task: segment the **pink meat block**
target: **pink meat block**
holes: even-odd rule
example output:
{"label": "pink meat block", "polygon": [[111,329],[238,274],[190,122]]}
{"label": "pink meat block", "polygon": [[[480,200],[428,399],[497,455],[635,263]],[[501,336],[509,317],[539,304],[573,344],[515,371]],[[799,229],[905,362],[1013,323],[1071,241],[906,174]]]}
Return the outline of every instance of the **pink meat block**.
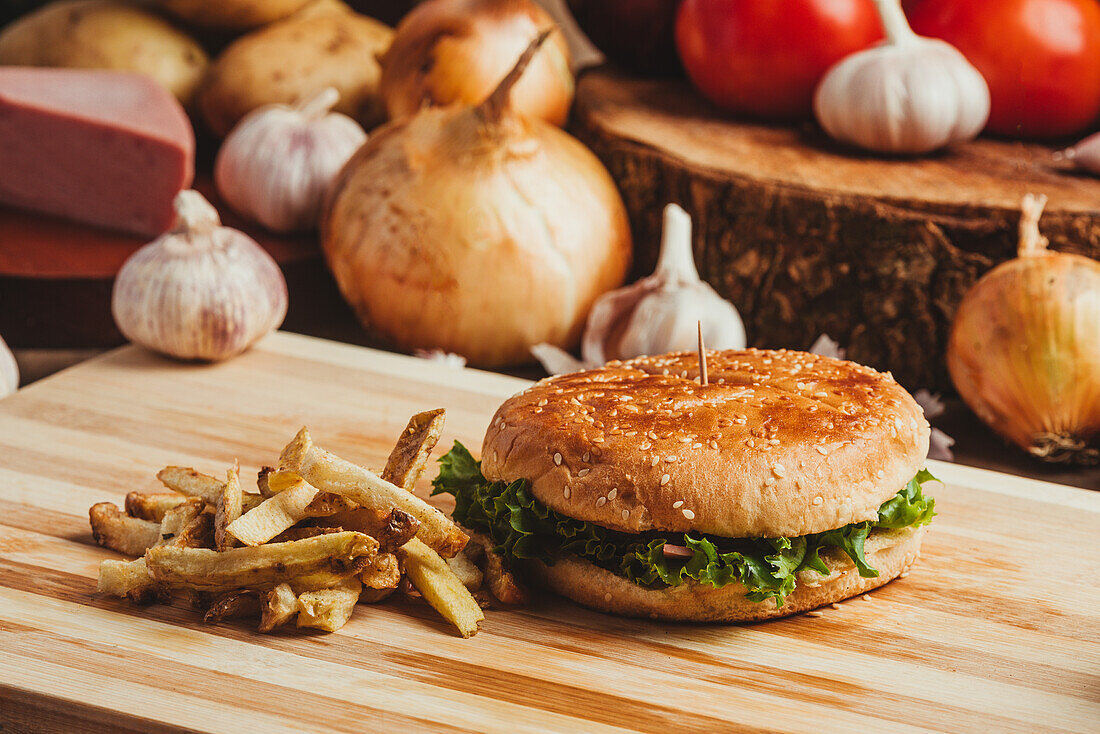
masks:
{"label": "pink meat block", "polygon": [[143,75],[124,72],[13,67],[0,67],[0,203],[114,230],[153,236],[170,228],[174,220],[173,201],[177,193],[191,184],[194,173],[194,133],[184,110],[167,90]]}

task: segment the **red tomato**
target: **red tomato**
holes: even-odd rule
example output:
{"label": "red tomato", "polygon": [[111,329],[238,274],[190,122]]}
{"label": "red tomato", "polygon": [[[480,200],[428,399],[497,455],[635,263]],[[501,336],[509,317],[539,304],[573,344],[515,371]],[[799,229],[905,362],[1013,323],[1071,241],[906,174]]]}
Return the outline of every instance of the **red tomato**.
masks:
{"label": "red tomato", "polygon": [[684,0],[679,10],[676,29],[677,47],[688,75],[704,96],[728,110],[769,118],[795,118],[810,116],[814,91],[824,72],[838,60],[883,38],[883,30],[872,0]]}
{"label": "red tomato", "polygon": [[991,113],[986,130],[999,134],[1023,137],[1060,137],[1082,132],[1094,122],[1100,112],[1100,5],[1094,0],[921,0],[907,4],[912,27],[919,34],[941,38],[954,45],[979,69],[989,84],[991,95]]}

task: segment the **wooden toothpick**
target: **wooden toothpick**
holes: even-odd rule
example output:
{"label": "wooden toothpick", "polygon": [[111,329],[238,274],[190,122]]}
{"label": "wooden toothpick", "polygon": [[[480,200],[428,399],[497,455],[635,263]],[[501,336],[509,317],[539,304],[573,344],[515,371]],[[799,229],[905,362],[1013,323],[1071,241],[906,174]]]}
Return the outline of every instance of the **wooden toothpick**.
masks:
{"label": "wooden toothpick", "polygon": [[699,358],[700,384],[703,386],[709,385],[705,348],[701,325],[701,321],[697,321],[698,333],[698,346]]}

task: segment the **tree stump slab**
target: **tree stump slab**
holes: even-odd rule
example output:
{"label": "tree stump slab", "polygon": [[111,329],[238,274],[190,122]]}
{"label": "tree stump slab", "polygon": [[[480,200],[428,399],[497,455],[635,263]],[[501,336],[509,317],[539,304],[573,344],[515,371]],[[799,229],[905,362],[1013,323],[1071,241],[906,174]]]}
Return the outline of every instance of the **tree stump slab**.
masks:
{"label": "tree stump slab", "polygon": [[694,249],[701,276],[741,310],[752,345],[806,349],[823,332],[847,348],[849,358],[892,372],[908,388],[950,389],[944,358],[951,318],[967,289],[988,269],[1015,256],[1020,202],[1025,193],[1046,194],[1050,199],[1040,225],[1053,249],[1100,258],[1100,182],[1056,160],[1051,147],[985,138],[924,159],[871,157],[834,144],[814,125],[788,126],[747,123],[729,119],[695,94],[684,81],[633,79],[603,67],[587,71],[579,81],[571,129],[609,167],[629,211],[635,244],[637,276],[651,272],[657,258],[663,205],[675,201],[691,213],[695,223]]}

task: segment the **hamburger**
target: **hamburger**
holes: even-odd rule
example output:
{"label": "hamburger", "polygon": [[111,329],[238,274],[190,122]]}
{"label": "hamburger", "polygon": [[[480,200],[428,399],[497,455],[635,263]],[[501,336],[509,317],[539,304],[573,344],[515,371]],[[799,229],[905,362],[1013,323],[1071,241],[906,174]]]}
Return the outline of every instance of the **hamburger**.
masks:
{"label": "hamburger", "polygon": [[533,574],[556,592],[599,611],[671,620],[732,621],[758,620],[801,612],[869,591],[903,574],[918,557],[923,534],[934,513],[934,500],[924,495],[929,429],[921,408],[892,377],[856,363],[795,351],[748,350],[708,352],[709,382],[701,385],[698,354],[687,352],[611,362],[600,368],[543,379],[499,406],[486,433],[479,462],[458,442],[442,460],[434,491],[454,494],[456,521],[487,536],[508,567]]}

